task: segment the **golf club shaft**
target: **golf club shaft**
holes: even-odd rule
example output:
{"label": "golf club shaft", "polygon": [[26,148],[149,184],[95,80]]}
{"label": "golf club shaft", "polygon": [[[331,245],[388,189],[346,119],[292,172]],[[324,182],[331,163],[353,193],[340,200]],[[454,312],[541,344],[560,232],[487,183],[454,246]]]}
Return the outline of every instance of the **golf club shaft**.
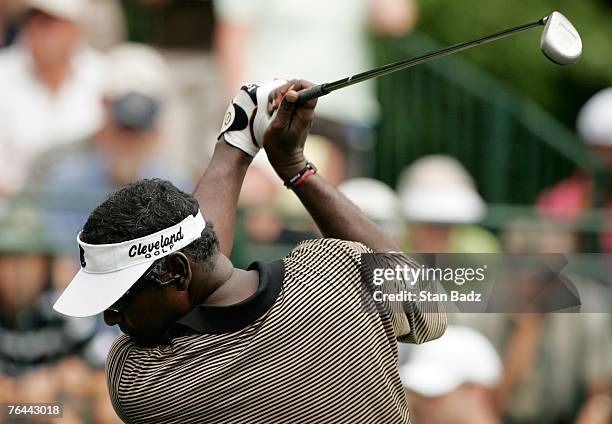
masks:
{"label": "golf club shaft", "polygon": [[495,41],[526,30],[546,24],[547,16],[535,22],[512,28],[489,35],[473,40],[461,43],[416,57],[389,64],[339,80],[314,86],[300,91],[298,103],[301,104],[309,100],[323,96],[339,89],[343,88],[374,78],[385,75],[442,57],[480,45]]}

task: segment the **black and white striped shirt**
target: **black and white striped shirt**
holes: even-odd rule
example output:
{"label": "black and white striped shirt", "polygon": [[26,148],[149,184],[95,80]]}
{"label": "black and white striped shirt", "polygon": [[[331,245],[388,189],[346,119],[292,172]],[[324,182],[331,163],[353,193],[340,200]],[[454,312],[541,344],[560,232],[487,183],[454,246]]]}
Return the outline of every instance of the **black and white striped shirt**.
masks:
{"label": "black and white striped shirt", "polygon": [[441,336],[446,326],[446,315],[436,303],[411,304],[406,313],[386,313],[384,308],[368,308],[360,273],[361,254],[373,252],[362,244],[332,239],[306,241],[299,245],[283,260],[270,263],[255,262],[250,268],[259,270],[260,284],[256,294],[239,304],[228,306],[200,305],[177,322],[189,331],[158,347],[140,347],[127,336],[119,337],[112,348],[107,361],[107,379],[112,403],[118,415],[126,422],[159,423],[255,423],[342,422],[409,423],[409,411],[397,370],[397,341],[421,343]]}

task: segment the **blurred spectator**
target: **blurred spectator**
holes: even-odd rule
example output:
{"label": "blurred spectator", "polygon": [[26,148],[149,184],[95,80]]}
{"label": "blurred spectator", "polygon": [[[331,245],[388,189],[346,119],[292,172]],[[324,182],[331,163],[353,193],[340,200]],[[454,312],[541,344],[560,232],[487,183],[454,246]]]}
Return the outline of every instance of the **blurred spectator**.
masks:
{"label": "blurred spectator", "polygon": [[[24,207],[16,207],[0,217],[0,403],[63,403],[63,423],[79,423],[83,422],[108,423],[120,422],[115,415],[109,414],[110,403],[104,379],[104,367],[107,351],[117,332],[105,326],[103,330],[98,329],[95,318],[70,319],[53,311],[51,306],[64,282],[57,281],[61,277],[52,248],[45,243],[43,233],[35,210]],[[72,268],[68,273],[72,276],[76,272]],[[10,206],[17,204],[16,199]]]}
{"label": "blurred spectator", "polygon": [[76,234],[93,208],[113,190],[136,180],[155,177],[168,179],[183,190],[192,191],[192,185],[189,173],[174,162],[160,155],[159,148],[163,141],[160,129],[160,119],[163,114],[169,88],[167,65],[161,55],[148,46],[137,44],[126,44],[116,48],[109,53],[109,69],[103,102],[104,112],[104,124],[92,139],[48,152],[40,158],[30,181],[30,186],[41,190],[43,205],[47,212],[46,220],[49,242],[57,248],[72,251]]}
{"label": "blurred spectator", "polygon": [[452,157],[437,155],[422,157],[403,171],[399,178],[398,187],[403,215],[408,225],[403,249],[424,253],[495,253],[500,251],[499,243],[493,234],[475,224],[483,219],[486,212],[486,205],[475,189],[473,180],[460,163]]}
{"label": "blurred spectator", "polygon": [[373,179],[365,178],[356,178],[345,181],[338,186],[338,190],[342,193],[358,207],[371,219],[384,229],[393,237],[398,240],[400,239],[402,226],[403,222],[401,217],[399,197],[389,186],[382,182]]}
{"label": "blurred spectator", "polygon": [[[585,104],[578,117],[577,127],[580,136],[590,152],[603,168],[605,181],[600,182],[603,186],[603,204],[595,206],[596,196],[593,177],[582,170],[578,169],[568,178],[542,193],[537,201],[537,207],[544,216],[567,222],[574,222],[579,219],[582,213],[596,206],[603,207],[612,217],[612,87],[598,93]],[[603,252],[612,253],[612,218],[608,218],[600,238],[600,244]]]}
{"label": "blurred spectator", "polygon": [[17,36],[20,23],[25,6],[25,0],[0,0],[0,48],[10,46],[14,41]]}
{"label": "blurred spectator", "polygon": [[411,411],[411,417],[415,423],[442,424],[489,424],[501,422],[493,403],[493,389],[501,376],[501,361],[490,341],[480,333],[467,327],[449,326],[442,338],[419,346],[400,346],[407,351],[408,361],[399,368],[400,376],[405,389]]}
{"label": "blurred spectator", "polygon": [[104,61],[99,55],[82,43],[81,31],[77,22],[87,4],[87,0],[28,0],[28,12],[19,43],[0,53],[0,137],[0,157],[9,158],[0,169],[0,195],[14,192],[21,189],[35,155],[51,147],[85,138],[98,129],[101,122],[102,112],[99,101],[104,71]]}
{"label": "blurred spectator", "polygon": [[212,155],[214,146],[218,133],[218,117],[224,113],[227,103],[223,95],[223,79],[216,62],[211,54],[214,17],[212,2],[199,0],[121,0],[126,22],[128,40],[153,45],[160,50],[168,62],[176,92],[176,101],[169,104],[167,122],[169,136],[175,141],[171,149],[166,149],[165,154],[178,158],[193,171],[195,177],[199,178]]}
{"label": "blurred spectator", "polygon": [[57,294],[55,284],[52,280],[53,257],[48,245],[44,244],[44,238],[36,214],[31,210],[15,209],[1,219],[0,224],[0,374],[4,377],[15,378],[42,365],[51,365],[68,356],[78,354],[88,361],[90,366],[103,367],[107,351],[115,336],[108,337],[109,332],[96,334],[96,319],[72,319],[59,315],[51,308]]}
{"label": "blurred spectator", "polygon": [[[496,391],[496,402],[498,409],[506,418],[507,422],[528,423],[566,423],[575,422],[581,412],[586,414],[585,406],[592,400],[600,396],[609,398],[612,373],[610,358],[612,347],[610,343],[609,316],[605,314],[554,313],[544,315],[534,314],[519,314],[512,316],[490,314],[457,314],[454,322],[474,328],[480,331],[492,341],[503,359],[504,372]],[[595,422],[609,422],[611,416],[608,409],[607,421]]]}
{"label": "blurred spectator", "polygon": [[[609,310],[609,293],[595,282],[581,276],[571,275],[571,285],[576,291],[584,310],[575,313],[459,314],[455,315],[454,322],[476,328],[490,339],[503,359],[504,370],[496,391],[496,403],[507,422],[528,423],[609,423],[612,418],[611,398],[612,378],[610,314],[592,312]],[[518,221],[509,224],[502,237],[506,251],[531,257],[548,252],[565,252],[573,246],[573,236],[553,223]],[[512,298],[519,299],[521,310],[546,305],[554,295],[552,290],[558,273],[548,273],[537,279],[538,274],[521,272],[512,273],[509,289],[514,290],[506,295],[506,302],[512,302]],[[542,255],[541,265],[556,259],[548,255]],[[587,417],[595,418],[596,413],[601,418],[586,422]],[[491,310],[500,310],[490,304]]]}
{"label": "blurred spectator", "polygon": [[[315,0],[304,3],[282,0],[264,0],[255,2],[247,0],[216,0],[215,5],[218,21],[216,36],[216,48],[227,84],[227,93],[233,93],[246,81],[265,81],[278,77],[299,76],[314,82],[327,82],[363,71],[372,67],[368,36],[368,29],[380,34],[400,35],[410,30],[415,25],[417,4],[415,0]],[[360,176],[369,173],[367,167],[371,161],[363,153],[372,150],[373,142],[372,126],[376,123],[379,113],[373,82],[366,82],[343,90],[321,100],[316,112],[319,116],[341,123],[351,146],[349,158],[349,176]],[[278,52],[299,52],[300,54],[278,54]]]}
{"label": "blurred spectator", "polygon": [[[34,404],[47,403],[61,403],[63,415],[61,422],[66,424],[79,423],[111,424],[121,422],[113,410],[106,387],[104,370],[92,370],[76,357],[70,357],[53,367],[41,366],[24,375],[14,382],[13,395],[9,403],[21,402]],[[52,421],[38,421],[34,422],[52,422]]]}

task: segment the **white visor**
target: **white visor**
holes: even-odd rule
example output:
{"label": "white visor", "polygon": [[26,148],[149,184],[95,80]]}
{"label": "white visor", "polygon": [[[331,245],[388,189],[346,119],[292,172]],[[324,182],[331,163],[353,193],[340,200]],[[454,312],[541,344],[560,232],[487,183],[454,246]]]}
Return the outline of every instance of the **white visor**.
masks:
{"label": "white visor", "polygon": [[196,216],[189,216],[180,223],[171,227],[141,238],[120,243],[95,245],[85,243],[80,240],[80,233],[77,239],[80,249],[81,269],[61,295],[54,305],[54,309],[63,314],[76,317],[83,317],[95,315],[104,311],[119,299],[149,268],[153,262],[185,247],[200,238],[206,224],[200,211]]}

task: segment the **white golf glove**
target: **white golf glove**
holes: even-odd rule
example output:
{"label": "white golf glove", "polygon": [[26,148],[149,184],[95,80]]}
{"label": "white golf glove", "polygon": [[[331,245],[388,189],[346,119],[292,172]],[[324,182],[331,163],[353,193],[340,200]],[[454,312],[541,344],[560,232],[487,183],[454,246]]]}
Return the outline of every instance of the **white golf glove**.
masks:
{"label": "white golf glove", "polygon": [[278,79],[262,85],[248,84],[243,86],[228,108],[224,118],[223,124],[218,137],[223,136],[227,143],[243,151],[252,157],[256,156],[262,146],[264,133],[273,117],[273,115],[268,114],[268,105],[270,93],[287,82],[286,80]]}

